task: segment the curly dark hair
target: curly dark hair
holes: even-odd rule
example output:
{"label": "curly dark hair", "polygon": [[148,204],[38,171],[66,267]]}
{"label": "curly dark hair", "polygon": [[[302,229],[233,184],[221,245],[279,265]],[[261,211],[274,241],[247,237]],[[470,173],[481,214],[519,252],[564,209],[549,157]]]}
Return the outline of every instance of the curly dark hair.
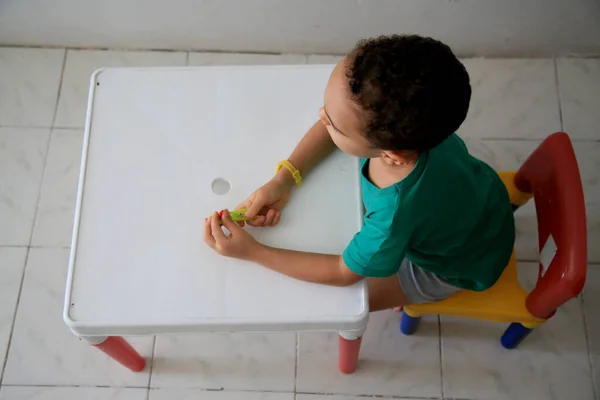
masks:
{"label": "curly dark hair", "polygon": [[349,55],[346,74],[348,78],[353,101],[365,111],[368,117],[364,134],[371,145],[383,150],[412,150],[421,152],[435,147],[457,130],[466,117],[470,101],[471,89],[467,71],[448,46],[434,39],[415,35],[393,35],[361,40]]}

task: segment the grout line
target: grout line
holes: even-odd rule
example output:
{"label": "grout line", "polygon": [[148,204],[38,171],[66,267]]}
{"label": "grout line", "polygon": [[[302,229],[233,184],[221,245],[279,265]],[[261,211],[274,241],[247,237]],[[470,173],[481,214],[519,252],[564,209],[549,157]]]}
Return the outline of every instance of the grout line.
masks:
{"label": "grout line", "polygon": [[[50,130],[43,162],[43,166],[42,176],[39,183],[39,189],[36,201],[36,206],[30,232],[29,245],[27,248],[23,269],[13,316],[8,340],[6,348],[7,352],[5,357],[0,375],[0,385],[2,385],[11,347],[14,330],[24,284],[29,256],[31,252],[31,245],[41,198],[44,179],[46,173],[48,156],[52,135],[52,131]],[[54,113],[52,123],[54,123],[56,116],[63,78],[66,60],[67,51],[64,49],[63,61],[56,100]]]}
{"label": "grout line", "polygon": [[580,299],[582,313],[584,325],[584,332],[588,356],[588,360],[590,368],[591,378],[592,387],[595,399],[598,399],[598,394],[596,390],[596,384],[597,378],[595,373],[595,367],[593,362],[591,345],[590,336],[588,330],[588,322],[583,292],[582,291]]}
{"label": "grout line", "polygon": [[[149,372],[148,381],[148,390],[150,390],[151,386],[152,377],[154,365],[155,356],[156,344],[157,337],[158,336],[154,335],[153,340],[151,356]],[[148,399],[149,397],[149,391],[148,393]]]}
{"label": "grout line", "polygon": [[3,384],[2,387],[22,387],[45,388],[107,388],[130,389],[149,389],[142,386],[126,386],[104,385],[79,385],[57,384],[24,384],[20,383],[18,384]]}
{"label": "grout line", "polygon": [[[255,390],[233,389],[220,390],[201,388],[181,388],[185,390],[209,393],[213,392],[234,393],[257,393],[280,394],[291,394],[296,396],[301,395],[317,395],[326,397],[347,396],[354,398],[377,399],[394,399],[403,400],[414,399],[414,396],[390,395],[359,394],[339,393],[309,392],[293,392],[277,390]],[[146,389],[149,395],[150,391],[154,390],[169,389],[176,389],[171,387],[161,387],[148,389],[148,388],[136,386],[118,386],[96,385],[70,385],[30,384],[8,384],[2,386],[9,387],[23,387],[46,388],[107,388],[130,389]],[[440,400],[440,397],[419,397],[420,400]]]}
{"label": "grout line", "polygon": [[190,52],[188,52],[190,51],[186,52],[185,62],[185,66],[187,67],[189,66]]}
{"label": "grout line", "polygon": [[28,247],[27,249],[24,261],[21,279],[17,295],[17,299],[11,323],[11,327],[6,346],[6,352],[5,357],[2,364],[2,368],[0,372],[0,388],[3,384],[4,374],[5,373],[10,353],[15,324],[18,310],[25,277],[26,269],[30,253],[30,249]]}
{"label": "grout line", "polygon": [[63,63],[59,82],[59,86],[57,96],[54,113],[52,123],[52,127],[54,127],[56,119],[58,109],[58,105],[60,98],[64,76],[66,65],[68,49],[64,49]]}
{"label": "grout line", "polygon": [[28,45],[19,45],[1,44],[0,48],[46,49],[61,49],[79,51],[104,51],[127,52],[164,52],[168,53],[187,52],[217,54],[236,54],[259,55],[304,55],[343,56],[346,54],[340,54],[324,53],[320,54],[312,53],[285,52],[271,51],[237,51],[233,50],[205,49],[187,48],[189,49],[157,48],[129,48],[107,47],[102,47],[60,46]]}
{"label": "grout line", "polygon": [[67,127],[56,126],[52,127],[52,130],[59,130],[68,131],[79,132],[83,132],[85,128],[83,127]]}
{"label": "grout line", "polygon": [[[353,398],[377,399],[381,399],[416,400],[414,399],[423,400],[440,400],[440,397],[420,397],[416,398],[413,396],[391,395],[360,394],[338,393],[307,392],[296,392],[296,396],[299,395],[317,395],[332,398],[338,396]],[[281,392],[273,392],[276,393],[283,393]],[[459,399],[451,399],[454,400],[461,400]]]}
{"label": "grout line", "polygon": [[[331,393],[319,392],[312,392],[308,391],[304,392],[293,392],[277,390],[263,390],[241,389],[216,389],[194,388],[184,388],[184,390],[193,390],[210,393],[210,392],[233,393],[256,393],[279,394],[292,394],[296,397],[299,395],[315,395],[333,398],[338,396],[355,398],[376,399],[385,399],[412,400],[416,398],[414,396],[392,395],[361,394],[356,394],[335,392]],[[419,400],[440,400],[440,397],[418,397]],[[154,387],[150,390],[173,389],[172,387]]]}
{"label": "grout line", "polygon": [[[59,83],[59,87],[57,95],[57,96],[54,113],[51,125],[52,126],[52,130],[56,129],[63,129],[60,127],[56,127],[55,125],[58,112],[59,102],[61,97],[65,71],[66,67],[67,58],[69,51],[69,50],[65,48],[64,53],[63,62],[60,79]],[[50,140],[52,137],[52,131],[51,132],[51,136]]]}
{"label": "grout line", "polygon": [[296,393],[297,387],[298,372],[299,352],[299,336],[300,332],[296,332],[295,339],[295,358],[294,379],[294,393]]}
{"label": "grout line", "polygon": [[47,131],[56,130],[62,130],[83,131],[84,127],[78,127],[56,126],[27,126],[5,125],[0,125],[0,129],[21,129],[26,130],[24,129],[31,130],[49,130]]}
{"label": "grout line", "polygon": [[[39,189],[33,221],[30,236],[29,242],[29,246],[31,249],[33,236],[35,230],[40,204],[41,199],[48,166],[47,164],[49,156],[49,152],[53,136],[53,128],[51,128],[49,133],[45,156],[44,159],[44,166],[41,180],[39,185]],[[54,125],[58,109],[58,105],[61,93],[66,62],[67,52],[65,48],[63,58],[63,63],[59,80],[59,84],[52,121],[52,125]]]}
{"label": "grout line", "polygon": [[30,245],[29,248],[36,249],[61,249],[68,250],[70,249],[70,245],[61,246],[45,245]]}
{"label": "grout line", "polygon": [[553,58],[554,71],[555,79],[555,85],[557,96],[558,107],[561,130],[562,131],[564,132],[564,126],[563,117],[562,104],[560,92],[560,87],[558,73],[558,66],[557,57]]}
{"label": "grout line", "polygon": [[85,126],[76,127],[70,126],[53,126],[52,129],[55,130],[59,129],[62,130],[68,130],[79,131],[83,131],[85,130]]}
{"label": "grout line", "polygon": [[6,125],[0,124],[0,128],[7,129],[26,129],[45,130],[51,130],[53,126],[39,126],[21,125],[23,126],[15,125]]}
{"label": "grout line", "polygon": [[[252,389],[219,389],[197,388],[182,388],[185,390],[192,390],[209,393],[211,392],[234,393],[256,393],[279,394],[311,395],[316,395],[332,397],[339,396],[349,396],[353,398],[369,398],[374,399],[378,398],[393,399],[414,399],[414,396],[390,395],[364,394],[356,394],[337,392],[315,392],[307,391],[293,392],[282,390],[274,390],[264,389],[260,390]],[[420,400],[440,400],[440,397],[419,397]],[[153,387],[149,390],[174,389],[171,387]]]}
{"label": "grout line", "polygon": [[[213,392],[232,393],[256,393],[279,394],[291,394],[296,396],[301,395],[315,395],[333,398],[337,396],[370,399],[386,399],[403,400],[415,399],[415,396],[389,395],[361,394],[340,393],[310,392],[293,392],[277,390],[255,390],[233,389],[220,390],[201,388],[181,388],[185,390],[209,393]],[[176,389],[171,387],[162,387],[148,388],[137,386],[118,386],[96,385],[72,385],[26,384],[7,384],[3,387],[23,387],[46,388],[107,388],[130,389],[147,389],[148,396],[151,390]],[[419,397],[419,400],[439,400],[446,398],[434,397]],[[452,398],[452,400],[470,400],[459,398]]]}
{"label": "grout line", "polygon": [[[265,51],[252,51],[213,49],[189,48],[185,49],[161,48],[129,48],[117,47],[95,46],[75,46],[53,45],[35,45],[13,44],[1,44],[0,48],[48,49],[88,50],[93,51],[111,51],[134,52],[195,52],[219,54],[227,53],[232,54],[273,55],[285,55],[289,54],[302,55],[329,56],[338,56],[343,57],[347,53],[325,53],[311,52],[307,53],[297,52]],[[492,60],[515,59],[534,59],[539,60],[546,59],[550,59],[558,55],[534,56],[529,56],[521,54],[488,56],[468,53],[470,54],[458,54],[457,57],[462,60],[467,59],[481,59]],[[600,53],[580,54],[566,53],[568,54],[561,54],[557,57],[571,59],[596,59],[600,58]]]}
{"label": "grout line", "polygon": [[[208,393],[212,392],[235,393],[258,393],[281,394],[310,395],[317,395],[330,397],[339,396],[349,396],[355,398],[378,399],[376,398],[395,399],[401,400],[404,399],[414,399],[414,396],[390,395],[360,394],[339,393],[309,392],[293,392],[277,390],[255,390],[233,389],[220,390],[201,388],[181,388],[185,390],[204,392]],[[175,389],[171,387],[157,387],[149,389],[145,387],[135,386],[119,386],[97,385],[60,385],[38,384],[6,384],[5,387],[24,387],[47,388],[108,388],[131,389],[147,389],[149,394],[150,390]],[[439,397],[419,397],[420,400],[439,400]]]}

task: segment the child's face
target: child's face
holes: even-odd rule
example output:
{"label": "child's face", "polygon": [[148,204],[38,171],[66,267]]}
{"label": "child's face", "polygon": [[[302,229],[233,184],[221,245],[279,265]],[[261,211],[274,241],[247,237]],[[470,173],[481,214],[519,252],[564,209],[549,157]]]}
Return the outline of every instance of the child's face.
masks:
{"label": "child's face", "polygon": [[350,93],[348,85],[348,79],[345,73],[345,69],[346,57],[333,69],[325,91],[324,102],[324,106],[319,110],[320,118],[327,128],[329,134],[334,142],[342,151],[358,157],[367,158],[373,158],[381,156],[381,150],[372,147],[361,133],[364,128],[364,113],[350,98]]}

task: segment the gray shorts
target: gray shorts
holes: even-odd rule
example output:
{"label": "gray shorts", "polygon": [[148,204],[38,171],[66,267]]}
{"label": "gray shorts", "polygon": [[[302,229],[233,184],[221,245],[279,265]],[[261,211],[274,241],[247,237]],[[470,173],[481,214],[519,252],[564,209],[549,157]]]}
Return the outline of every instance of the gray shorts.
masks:
{"label": "gray shorts", "polygon": [[415,265],[407,259],[404,259],[397,273],[400,284],[403,291],[412,304],[419,304],[433,302],[443,300],[463,290],[452,285],[442,278],[432,273],[422,269]]}

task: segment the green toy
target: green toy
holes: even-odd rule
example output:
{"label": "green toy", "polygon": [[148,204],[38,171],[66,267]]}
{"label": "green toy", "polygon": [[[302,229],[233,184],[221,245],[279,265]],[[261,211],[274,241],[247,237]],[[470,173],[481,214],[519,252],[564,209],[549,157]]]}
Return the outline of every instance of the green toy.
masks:
{"label": "green toy", "polygon": [[[244,208],[242,209],[233,210],[229,212],[231,219],[235,222],[244,222],[258,218],[258,216],[256,216],[252,218],[247,218],[245,215],[248,209]],[[222,217],[223,211],[219,211],[217,214],[221,219]],[[222,222],[219,223],[222,225]]]}

